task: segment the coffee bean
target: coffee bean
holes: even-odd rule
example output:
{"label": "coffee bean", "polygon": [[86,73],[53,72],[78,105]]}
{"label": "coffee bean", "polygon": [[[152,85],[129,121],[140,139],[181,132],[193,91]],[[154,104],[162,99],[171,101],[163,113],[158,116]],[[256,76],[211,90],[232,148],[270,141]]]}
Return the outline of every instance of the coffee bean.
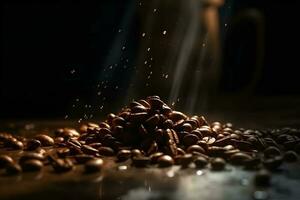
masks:
{"label": "coffee bean", "polygon": [[23,171],[40,171],[42,169],[43,165],[43,164],[40,160],[32,159],[31,160],[27,160],[25,161],[21,164]]}
{"label": "coffee bean", "polygon": [[40,135],[35,136],[35,139],[39,140],[41,142],[42,146],[52,146],[54,145],[54,141],[53,138],[52,138],[49,136],[44,134],[40,134]]}
{"label": "coffee bean", "polygon": [[[82,152],[86,154],[89,154],[94,155],[98,153],[98,150],[88,145],[82,145],[81,148]],[[99,150],[101,148],[100,146]],[[102,153],[103,155],[103,152]]]}
{"label": "coffee bean", "polygon": [[35,150],[41,146],[41,142],[38,140],[34,139],[30,139],[29,141],[28,139],[26,146],[27,144],[26,150],[30,151],[34,151]]}
{"label": "coffee bean", "polygon": [[20,174],[22,171],[22,169],[20,165],[16,163],[13,163],[6,165],[6,173],[9,175],[13,175]]}
{"label": "coffee bean", "polygon": [[280,156],[274,156],[276,157],[264,159],[263,162],[264,165],[267,169],[272,170],[276,170],[282,163],[283,162],[283,158]]}
{"label": "coffee bean", "polygon": [[199,156],[194,160],[194,161],[196,168],[201,169],[205,167],[208,163],[207,159],[205,157]]}
{"label": "coffee bean", "polygon": [[138,157],[134,157],[133,156],[132,161],[133,166],[138,167],[145,167],[149,164],[150,164],[151,159],[148,157],[140,156],[136,156]]}
{"label": "coffee bean", "polygon": [[159,157],[157,161],[158,165],[158,166],[163,168],[164,167],[169,167],[173,165],[174,163],[174,161],[172,157],[168,155],[164,155],[160,157]]}
{"label": "coffee bean", "polygon": [[269,186],[271,181],[271,175],[268,171],[263,169],[263,170],[258,171],[255,176],[254,181],[255,185],[258,186]]}
{"label": "coffee bean", "polygon": [[193,146],[189,146],[186,151],[188,152],[186,153],[191,153],[196,152],[203,153],[204,155],[205,151],[201,146],[197,145],[191,145]]}
{"label": "coffee bean", "polygon": [[6,155],[0,155],[0,169],[5,168],[3,167],[7,167],[5,166],[11,164],[14,162],[12,158],[10,156]]}
{"label": "coffee bean", "polygon": [[249,159],[243,161],[243,165],[244,165],[246,169],[250,170],[259,168],[261,161],[261,159],[257,157]]}
{"label": "coffee bean", "polygon": [[189,146],[194,145],[198,142],[199,139],[197,135],[193,134],[187,134],[187,135],[183,137],[183,142],[185,146]]}
{"label": "coffee bean", "polygon": [[231,154],[230,161],[231,163],[235,165],[243,165],[246,160],[250,160],[253,158],[247,154],[241,152],[237,152],[239,153],[236,153],[232,155]]}
{"label": "coffee bean", "polygon": [[221,158],[217,157],[219,158],[214,158],[211,162],[211,166],[212,170],[217,171],[223,170],[225,168],[226,162],[223,158]]}
{"label": "coffee bean", "polygon": [[98,150],[99,154],[103,156],[113,156],[115,154],[113,149],[109,147],[100,147]]}
{"label": "coffee bean", "polygon": [[68,171],[72,170],[74,165],[73,164],[71,160],[67,158],[65,159],[53,159],[51,160],[51,164],[54,170],[58,173],[68,172]]}
{"label": "coffee bean", "polygon": [[24,153],[21,157],[20,156],[19,163],[21,163],[21,164],[29,160],[36,160],[43,161],[45,160],[45,156],[41,155],[43,154],[32,152],[28,152]]}
{"label": "coffee bean", "polygon": [[296,162],[298,160],[298,156],[296,152],[292,151],[289,151],[285,152],[284,156],[284,160],[287,162]]}
{"label": "coffee bean", "polygon": [[272,157],[281,155],[281,153],[279,149],[277,147],[271,146],[272,147],[268,147],[264,152],[264,156],[267,157]]}
{"label": "coffee bean", "polygon": [[150,155],[151,163],[152,164],[156,164],[159,157],[163,156],[164,154],[161,152],[158,152],[154,153]]}
{"label": "coffee bean", "polygon": [[88,161],[85,165],[85,172],[88,173],[93,173],[98,172],[102,170],[103,166],[104,163],[102,159],[98,158],[96,159],[95,159]]}
{"label": "coffee bean", "polygon": [[132,149],[131,152],[131,157],[138,157],[143,156],[142,152],[138,149]]}
{"label": "coffee bean", "polygon": [[171,121],[176,122],[183,119],[184,121],[187,117],[187,116],[181,112],[177,111],[171,111],[173,112],[169,113],[169,116],[168,116],[170,120],[173,120]]}
{"label": "coffee bean", "polygon": [[181,155],[180,163],[182,167],[182,168],[186,168],[193,162],[194,158],[192,154],[186,154],[182,156]]}
{"label": "coffee bean", "polygon": [[118,161],[124,161],[128,160],[131,156],[131,152],[132,151],[128,150],[123,149],[125,150],[121,150],[117,153],[117,157]]}
{"label": "coffee bean", "polygon": [[94,159],[95,157],[91,155],[76,155],[71,158],[74,158],[77,164],[83,164],[89,161]]}

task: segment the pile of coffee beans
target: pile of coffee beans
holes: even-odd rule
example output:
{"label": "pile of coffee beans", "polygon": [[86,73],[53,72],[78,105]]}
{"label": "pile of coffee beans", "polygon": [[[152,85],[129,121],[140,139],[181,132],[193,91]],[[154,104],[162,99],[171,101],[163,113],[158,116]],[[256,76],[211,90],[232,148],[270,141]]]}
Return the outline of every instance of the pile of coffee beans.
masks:
{"label": "pile of coffee beans", "polygon": [[[64,128],[56,130],[53,137],[41,134],[31,138],[25,138],[6,133],[0,133],[0,147],[6,150],[17,150],[22,152],[20,158],[13,158],[7,155],[0,155],[0,168],[5,168],[8,174],[15,174],[27,171],[40,171],[46,165],[51,165],[54,171],[60,173],[72,170],[75,165],[83,164],[86,173],[100,172],[105,164],[105,157],[109,157],[117,162],[127,162],[136,167],[144,167],[155,166],[163,168],[179,164],[183,169],[191,167],[200,168],[209,168],[217,171],[226,169],[227,164],[242,166],[247,169],[254,170],[260,169],[275,170],[284,162],[297,162],[300,151],[300,130],[291,128],[263,130],[256,130],[237,128],[230,123],[214,122],[209,124],[203,116],[188,116],[181,112],[172,109],[157,96],[150,96],[145,99],[132,102],[117,114],[108,114],[107,119],[99,123],[88,123],[81,126],[79,130]],[[259,176],[256,182],[267,182],[268,177],[264,171],[262,181]]]}

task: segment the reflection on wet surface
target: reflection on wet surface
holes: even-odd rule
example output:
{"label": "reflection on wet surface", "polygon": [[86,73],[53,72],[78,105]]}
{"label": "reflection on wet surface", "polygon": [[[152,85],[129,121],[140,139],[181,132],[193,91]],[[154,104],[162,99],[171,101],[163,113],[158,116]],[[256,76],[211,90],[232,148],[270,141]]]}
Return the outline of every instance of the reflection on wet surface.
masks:
{"label": "reflection on wet surface", "polygon": [[[210,199],[208,200],[221,199],[239,200],[248,199],[299,199],[300,195],[300,167],[299,162],[294,164],[285,164],[277,171],[272,175],[271,186],[267,188],[258,188],[253,185],[253,176],[255,172],[242,170],[241,168],[228,165],[224,171],[216,172],[206,169],[200,170],[193,168],[182,169],[178,166],[160,169],[155,167],[143,168],[136,168],[131,166],[128,162],[117,163],[107,160],[102,172],[97,174],[85,174],[82,166],[78,165],[75,170],[62,174],[54,173],[49,166],[44,168],[41,172],[35,173],[23,173],[17,176],[9,176],[5,175],[4,170],[0,170],[0,200],[13,199],[28,199],[32,200],[39,199],[65,199],[114,200],[141,200],[170,199],[175,200],[192,199]],[[22,134],[28,135],[28,131]]]}

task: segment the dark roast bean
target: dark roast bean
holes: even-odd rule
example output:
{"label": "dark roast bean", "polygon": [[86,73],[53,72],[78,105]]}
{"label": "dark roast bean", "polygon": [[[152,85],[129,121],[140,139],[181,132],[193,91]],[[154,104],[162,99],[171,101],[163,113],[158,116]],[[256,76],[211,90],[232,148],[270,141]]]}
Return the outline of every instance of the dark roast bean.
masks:
{"label": "dark roast bean", "polygon": [[223,158],[214,158],[211,162],[211,169],[217,171],[223,170],[225,168],[226,162]]}
{"label": "dark roast bean", "polygon": [[131,151],[129,150],[123,149],[125,150],[121,150],[117,153],[117,157],[118,161],[124,161],[128,160],[131,156]]}
{"label": "dark roast bean", "polygon": [[113,156],[115,154],[113,149],[109,147],[100,147],[98,150],[99,154],[103,156]]}
{"label": "dark roast bean", "polygon": [[44,134],[40,134],[40,135],[35,136],[35,139],[39,140],[41,142],[42,146],[50,146],[54,145],[54,141],[53,138],[52,138],[49,136]]}
{"label": "dark roast bean", "polygon": [[12,158],[10,156],[6,155],[0,155],[0,169],[5,168],[3,167],[7,167],[5,166],[11,164],[14,162]]}
{"label": "dark roast bean", "polygon": [[21,164],[23,171],[39,171],[43,168],[43,164],[40,160],[32,159],[31,160],[27,160],[25,161]]}
{"label": "dark roast bean", "polygon": [[199,156],[194,160],[194,161],[196,168],[201,169],[205,167],[208,163],[207,159],[205,157]]}
{"label": "dark roast bean", "polygon": [[262,187],[262,186],[266,187],[264,186],[269,186],[271,181],[271,175],[268,171],[263,169],[263,170],[258,171],[255,176],[254,181],[255,185],[258,186]]}
{"label": "dark roast bean", "polygon": [[34,151],[35,150],[41,146],[41,142],[38,140],[34,139],[30,139],[29,141],[28,139],[26,146],[27,144],[26,150],[30,151]]}
{"label": "dark roast bean", "polygon": [[188,146],[195,145],[198,141],[199,139],[197,135],[193,134],[188,134],[184,136],[183,139],[183,143],[184,145],[190,147]]}
{"label": "dark roast bean", "polygon": [[77,164],[83,164],[89,161],[94,159],[94,156],[90,155],[76,155],[71,158],[74,158]]}
{"label": "dark roast bean", "polygon": [[292,151],[289,151],[285,152],[284,156],[284,160],[287,162],[296,162],[298,160],[298,156],[296,152]]}
{"label": "dark roast bean", "polygon": [[103,166],[104,163],[102,159],[98,158],[96,159],[95,159],[88,161],[85,165],[85,172],[88,173],[93,173],[98,172],[102,170]]}
{"label": "dark roast bean", "polygon": [[173,165],[174,163],[174,161],[172,157],[168,155],[164,155],[160,157],[159,157],[157,161],[159,167],[169,167]]}
{"label": "dark roast bean", "polygon": [[[94,154],[98,153],[98,150],[88,145],[82,145],[81,148],[82,152],[86,154],[96,155]],[[101,148],[100,146],[99,150]]]}
{"label": "dark roast bean", "polygon": [[133,157],[132,160],[132,165],[136,167],[145,167],[149,164],[150,164],[151,159],[149,157],[139,156],[137,157]]}
{"label": "dark roast bean", "polygon": [[138,157],[143,156],[142,152],[138,149],[132,149],[131,152],[131,157]]}
{"label": "dark roast bean", "polygon": [[182,168],[186,168],[193,162],[194,158],[192,154],[186,154],[182,156],[181,155],[180,163],[182,167]]}
{"label": "dark roast bean", "polygon": [[264,166],[268,169],[271,170],[275,170],[282,164],[283,160],[284,159],[280,156],[276,156],[276,157],[264,159],[263,162]]}
{"label": "dark roast bean", "polygon": [[271,146],[272,147],[268,147],[264,152],[264,156],[267,157],[272,157],[281,155],[281,153],[279,149],[277,147]]}
{"label": "dark roast bean", "polygon": [[71,160],[67,158],[65,159],[53,159],[51,160],[51,164],[53,168],[57,173],[61,173],[66,172],[72,170],[74,165],[73,164]]}
{"label": "dark roast bean", "polygon": [[6,173],[9,175],[13,175],[20,174],[22,171],[22,169],[20,165],[16,163],[13,163],[6,165]]}
{"label": "dark roast bean", "polygon": [[254,158],[248,159],[243,161],[243,164],[245,168],[249,170],[254,169],[260,168],[259,167],[261,163],[261,159],[257,157]]}
{"label": "dark roast bean", "polygon": [[193,146],[189,146],[186,151],[188,152],[186,153],[191,153],[196,152],[203,153],[204,155],[205,151],[201,146],[197,145],[191,145]]}
{"label": "dark roast bean", "polygon": [[163,156],[164,154],[161,152],[157,152],[155,153],[150,155],[151,163],[152,164],[156,164],[159,157]]}
{"label": "dark roast bean", "polygon": [[32,152],[28,152],[24,153],[21,157],[20,156],[19,163],[23,163],[29,160],[36,160],[43,161],[45,160],[45,156],[41,155],[43,154]]}
{"label": "dark roast bean", "polygon": [[253,158],[247,154],[242,152],[237,152],[239,153],[236,153],[232,155],[231,154],[230,161],[231,163],[235,165],[242,165],[244,164],[246,160],[250,160]]}
{"label": "dark roast bean", "polygon": [[181,112],[176,111],[172,111],[171,113],[170,111],[168,118],[169,116],[169,120],[170,119],[174,122],[176,122],[183,119],[184,121],[187,117],[187,116]]}

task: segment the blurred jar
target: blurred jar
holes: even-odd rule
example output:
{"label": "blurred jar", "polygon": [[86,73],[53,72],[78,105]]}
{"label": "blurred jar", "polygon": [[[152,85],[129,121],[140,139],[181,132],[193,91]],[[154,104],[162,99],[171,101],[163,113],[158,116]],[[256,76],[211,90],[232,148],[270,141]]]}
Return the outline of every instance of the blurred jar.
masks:
{"label": "blurred jar", "polygon": [[149,95],[159,95],[168,103],[177,109],[190,113],[194,113],[206,108],[216,92],[220,74],[220,60],[219,19],[218,8],[223,4],[223,0],[169,0],[157,1],[143,1],[143,5],[138,8],[141,30],[139,37],[139,47],[135,74],[132,78],[128,94],[129,99],[136,98],[142,98]]}

